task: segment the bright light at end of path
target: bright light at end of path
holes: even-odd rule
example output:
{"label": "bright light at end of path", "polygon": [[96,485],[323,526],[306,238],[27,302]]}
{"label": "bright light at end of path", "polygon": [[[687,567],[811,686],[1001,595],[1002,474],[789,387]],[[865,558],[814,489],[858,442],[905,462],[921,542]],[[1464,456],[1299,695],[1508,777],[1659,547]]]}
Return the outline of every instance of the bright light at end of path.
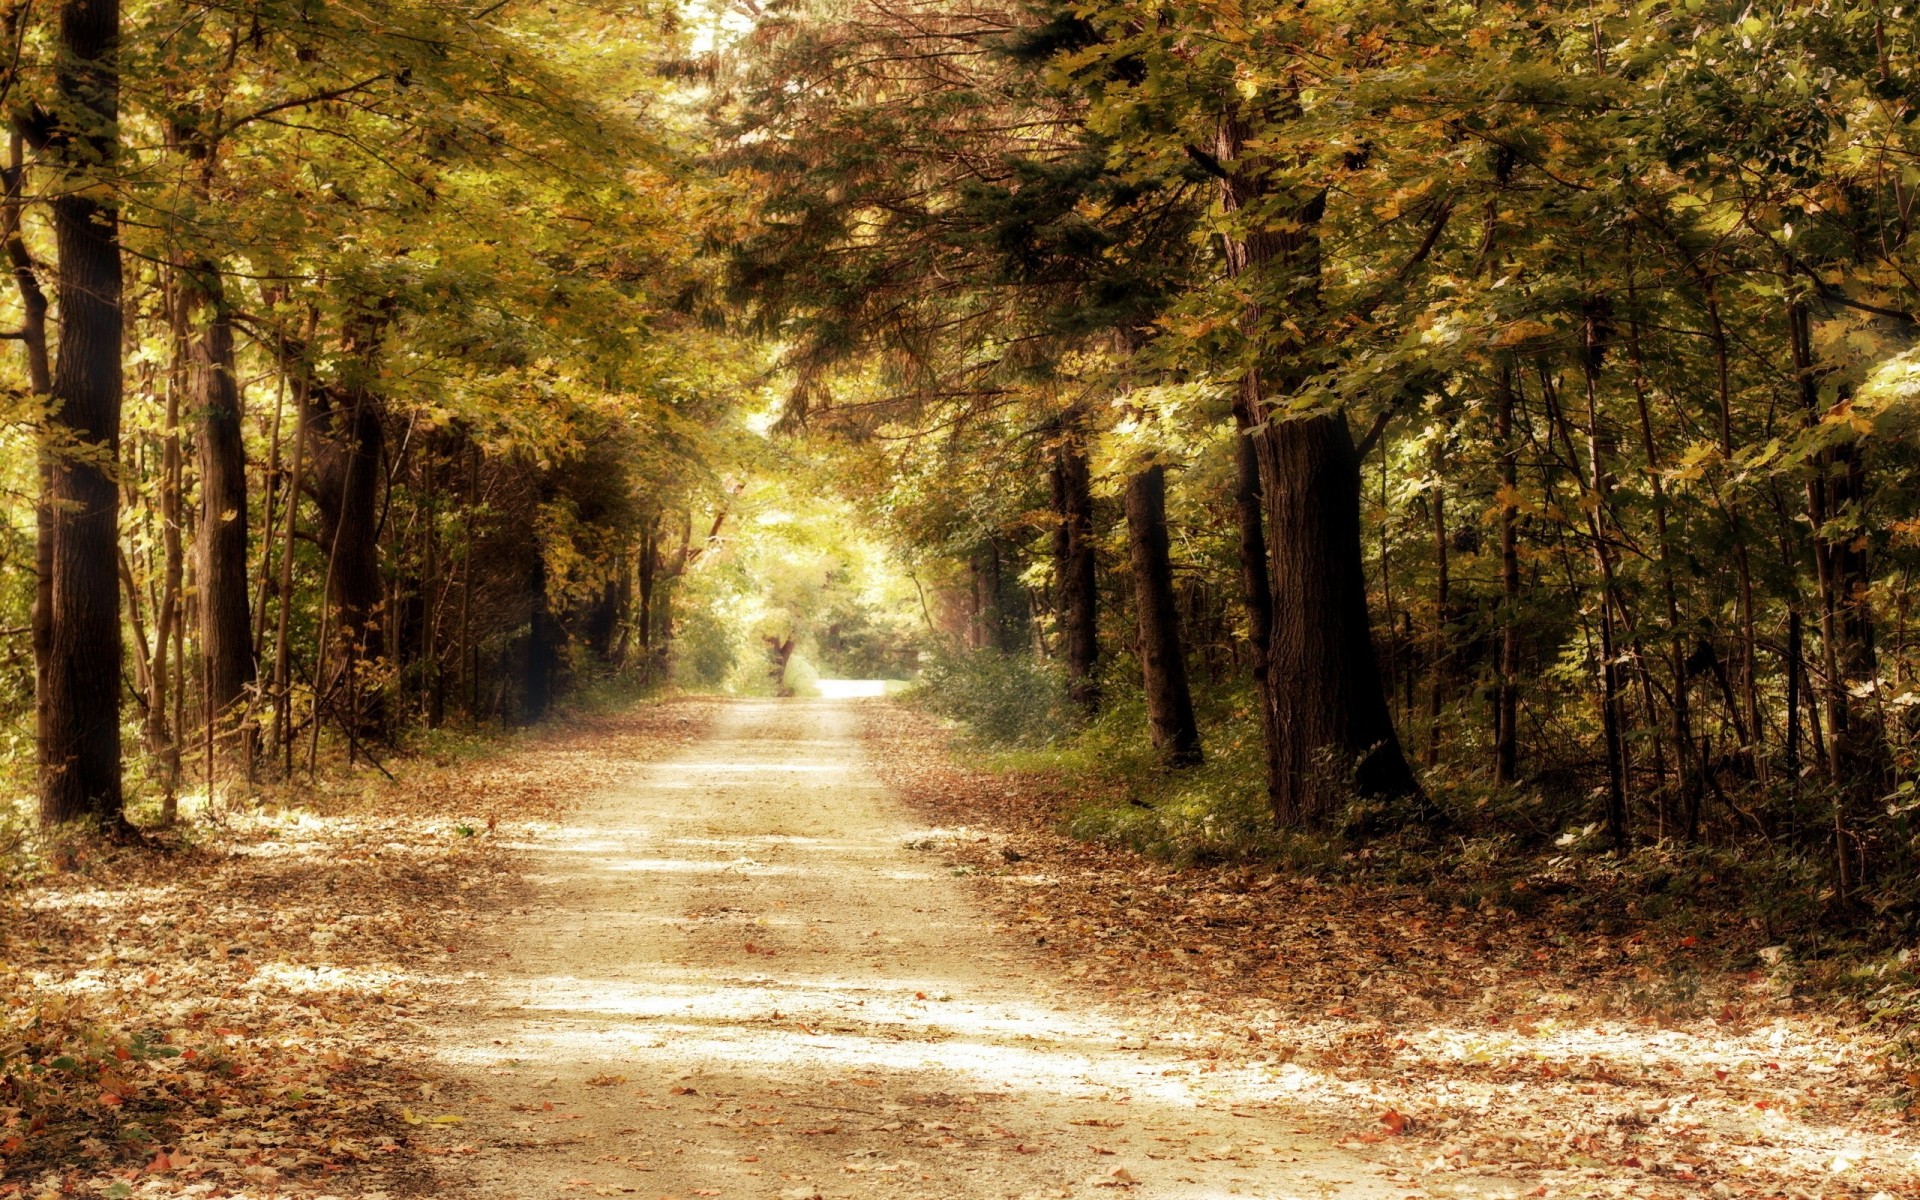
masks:
{"label": "bright light at end of path", "polygon": [[832,700],[880,697],[886,695],[888,680],[819,679],[816,684],[821,698]]}

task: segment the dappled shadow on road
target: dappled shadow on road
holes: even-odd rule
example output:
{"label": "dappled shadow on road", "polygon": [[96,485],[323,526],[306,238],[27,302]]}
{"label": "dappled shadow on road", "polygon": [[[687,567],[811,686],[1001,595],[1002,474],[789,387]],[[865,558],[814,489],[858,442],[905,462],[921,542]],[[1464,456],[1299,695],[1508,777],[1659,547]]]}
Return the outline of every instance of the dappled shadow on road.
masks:
{"label": "dappled shadow on road", "polygon": [[[468,1125],[449,1135],[471,1149],[469,1187],[481,1195],[538,1195],[555,1184],[676,1194],[954,1196],[1113,1194],[1108,1189],[1158,1196],[1409,1196],[1408,1177],[1331,1144],[1324,1121],[1289,1100],[1313,1070],[1297,1065],[1218,1071],[1191,1060],[1179,1036],[1146,1035],[1119,1011],[1088,1006],[1085,995],[1017,945],[925,848],[937,833],[915,826],[872,777],[844,707],[821,703],[740,703],[722,719],[712,740],[648,771],[550,833],[528,859],[533,887],[494,941],[499,957],[438,1024],[437,1054],[466,1088]],[[1452,1181],[1515,1195],[1513,1186],[1467,1173]]]}

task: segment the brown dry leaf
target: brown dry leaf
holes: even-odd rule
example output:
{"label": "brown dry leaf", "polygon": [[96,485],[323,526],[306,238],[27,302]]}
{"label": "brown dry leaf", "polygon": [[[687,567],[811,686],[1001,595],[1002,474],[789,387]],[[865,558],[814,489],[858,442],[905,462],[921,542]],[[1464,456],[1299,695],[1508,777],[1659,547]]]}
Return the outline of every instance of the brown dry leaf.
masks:
{"label": "brown dry leaf", "polygon": [[259,808],[230,808],[183,840],[142,847],[83,847],[69,869],[0,894],[0,1047],[32,1046],[39,1070],[32,1116],[9,1093],[19,1075],[11,1058],[0,1082],[0,1177],[23,1180],[63,1167],[79,1192],[98,1194],[137,1171],[142,1196],[182,1185],[221,1195],[273,1191],[373,1194],[396,1168],[430,1181],[432,1158],[473,1152],[424,1142],[460,1117],[408,1108],[436,1094],[399,1046],[403,1027],[429,1004],[448,947],[460,946],[505,899],[516,877],[516,852],[491,836],[555,820],[574,799],[616,781],[628,762],[657,756],[702,732],[712,706],[682,700],[547,729],[506,753],[443,767],[426,760],[389,762],[399,781],[389,784],[365,767],[325,774],[314,788],[269,797]]}

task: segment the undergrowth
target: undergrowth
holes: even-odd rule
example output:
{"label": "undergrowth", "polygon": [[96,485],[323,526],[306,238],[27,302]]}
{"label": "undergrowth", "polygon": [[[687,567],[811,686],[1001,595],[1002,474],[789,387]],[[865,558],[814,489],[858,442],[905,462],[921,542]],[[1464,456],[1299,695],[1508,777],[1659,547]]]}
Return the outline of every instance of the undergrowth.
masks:
{"label": "undergrowth", "polygon": [[[959,724],[963,747],[982,769],[1024,777],[1055,799],[1058,826],[1074,838],[1128,848],[1178,866],[1255,865],[1329,881],[1414,891],[1458,911],[1506,912],[1551,923],[1573,935],[1638,936],[1685,949],[1689,972],[1711,963],[1724,971],[1764,971],[1791,991],[1852,1002],[1886,1033],[1895,1052],[1920,1068],[1920,905],[1914,896],[1920,873],[1894,869],[1895,855],[1872,882],[1844,900],[1834,895],[1831,851],[1818,837],[1657,838],[1617,855],[1594,818],[1595,800],[1585,789],[1541,779],[1528,786],[1496,788],[1483,779],[1428,772],[1425,784],[1438,821],[1384,820],[1376,807],[1357,799],[1326,829],[1277,828],[1267,807],[1260,726],[1249,687],[1196,687],[1207,757],[1197,768],[1163,769],[1147,740],[1144,704],[1125,661],[1115,662],[1103,684],[1103,710],[1087,721],[1066,718],[1064,691],[1048,668],[992,654],[944,655],[915,694],[922,706]],[[1647,983],[1649,1008],[1687,1006],[1686,971]],[[1824,797],[1795,797],[1813,822]]]}

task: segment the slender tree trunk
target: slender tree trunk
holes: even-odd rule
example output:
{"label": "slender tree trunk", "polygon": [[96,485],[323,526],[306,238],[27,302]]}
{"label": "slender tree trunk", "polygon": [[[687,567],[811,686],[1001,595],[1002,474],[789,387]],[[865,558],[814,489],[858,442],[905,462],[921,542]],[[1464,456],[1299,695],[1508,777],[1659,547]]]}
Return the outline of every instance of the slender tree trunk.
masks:
{"label": "slender tree trunk", "polygon": [[274,710],[272,740],[281,759],[283,775],[291,776],[293,739],[292,708],[291,622],[293,601],[294,561],[300,502],[303,492],[310,418],[309,394],[311,383],[303,374],[295,379],[295,427],[285,513],[275,590],[278,602],[274,639],[272,692]]}
{"label": "slender tree trunk", "polygon": [[1428,725],[1425,764],[1429,769],[1436,768],[1440,762],[1441,718],[1449,685],[1450,657],[1447,631],[1451,621],[1450,548],[1446,517],[1444,480],[1445,442],[1436,442],[1433,463],[1434,473],[1429,494],[1435,562],[1435,612],[1429,664]]}
{"label": "slender tree trunk", "polygon": [[[1884,746],[1871,704],[1855,709],[1851,689],[1877,679],[1872,626],[1866,598],[1870,580],[1864,542],[1843,529],[1836,535],[1832,525],[1848,518],[1864,491],[1864,475],[1856,447],[1851,443],[1819,452],[1807,484],[1808,508],[1819,592],[1822,666],[1827,679],[1827,747],[1829,772],[1834,783],[1832,817],[1837,896],[1848,901],[1856,885],[1851,812],[1857,800],[1870,792],[1884,775]],[[1789,306],[1789,334],[1794,369],[1804,409],[1803,420],[1810,426],[1820,421],[1817,369],[1813,354],[1810,316],[1804,306],[1796,303]]]}
{"label": "slender tree trunk", "polygon": [[1515,397],[1512,362],[1503,358],[1498,368],[1495,415],[1501,485],[1499,520],[1502,607],[1499,638],[1498,682],[1495,700],[1495,783],[1509,786],[1517,780],[1518,737],[1520,569],[1518,547],[1518,475],[1519,441],[1514,431]]}
{"label": "slender tree trunk", "polygon": [[459,689],[469,722],[478,718],[479,712],[478,653],[472,641],[472,618],[475,589],[473,576],[476,541],[476,515],[479,504],[479,477],[480,451],[478,445],[469,445],[467,455],[468,463],[461,552],[461,606],[459,620]]}
{"label": "slender tree trunk", "polygon": [[1786,649],[1786,706],[1785,761],[1789,789],[1796,797],[1799,791],[1801,767],[1800,749],[1801,733],[1801,718],[1800,703],[1804,672],[1803,661],[1804,628],[1801,613],[1797,606],[1789,608]]}
{"label": "slender tree trunk", "polygon": [[[1756,616],[1752,571],[1739,507],[1729,502],[1727,514],[1731,528],[1741,640],[1740,657],[1743,702],[1735,717],[1743,751],[1758,778],[1766,778],[1766,758],[1763,742],[1764,735],[1758,700]],[[1709,334],[1715,357],[1720,446],[1726,470],[1732,471],[1734,451],[1729,341],[1718,304],[1717,285],[1709,280],[1705,292],[1705,305],[1709,323]]]}
{"label": "slender tree trunk", "polygon": [[[25,168],[22,136],[16,132],[10,137],[9,160],[4,175],[4,229],[0,229],[22,307],[21,334],[27,364],[29,384],[36,398],[51,396],[52,376],[46,325],[48,301],[39,281],[39,271],[23,239]],[[35,665],[35,762],[47,762],[51,695],[45,675],[51,660],[54,517],[46,505],[52,494],[52,459],[44,445],[39,452],[38,469],[40,492],[35,505],[36,533],[35,593],[31,611],[31,644]],[[13,20],[23,19],[23,10],[14,10]]]}
{"label": "slender tree trunk", "polygon": [[1238,538],[1237,545],[1243,600],[1247,617],[1251,678],[1260,715],[1269,805],[1276,813],[1281,800],[1277,785],[1281,777],[1278,714],[1270,665],[1272,631],[1274,620],[1271,571],[1265,536],[1258,442],[1268,435],[1259,414],[1259,380],[1250,372],[1235,391],[1234,414],[1236,424],[1234,496]]}
{"label": "slender tree trunk", "polygon": [[[51,204],[58,257],[59,346],[51,383],[53,432],[61,439],[48,472],[47,510],[51,516],[51,591],[44,668],[46,715],[41,765],[40,818],[47,825],[82,820],[110,830],[123,830],[119,704],[122,651],[117,560],[119,495],[114,471],[118,462],[122,381],[122,285],[117,208],[96,180],[111,175],[117,160],[119,6],[117,0],[66,0],[59,9],[55,85],[64,108],[47,142],[48,153],[65,171]],[[78,128],[56,127],[80,114]]]}
{"label": "slender tree trunk", "polygon": [[183,385],[176,371],[168,383],[165,402],[160,493],[162,559],[161,581],[156,606],[156,642],[153,666],[149,673],[149,693],[145,729],[146,751],[162,760],[163,780],[169,817],[176,802],[182,774],[180,740],[185,734],[178,721],[170,716],[169,689],[175,701],[183,699],[168,673],[168,640],[182,644],[185,558],[183,540],[184,453],[181,441],[180,393]]}
{"label": "slender tree trunk", "polygon": [[1165,468],[1156,464],[1134,475],[1128,482],[1125,499],[1135,609],[1138,626],[1139,652],[1152,743],[1169,767],[1186,767],[1201,762],[1202,747],[1189,688],[1185,653],[1173,584],[1166,510]]}
{"label": "slender tree trunk", "polygon": [[1099,708],[1097,612],[1097,566],[1094,548],[1093,496],[1085,450],[1070,430],[1056,450],[1052,470],[1054,511],[1058,520],[1054,542],[1055,576],[1061,611],[1065,663],[1070,699],[1088,714]]}
{"label": "slender tree trunk", "polygon": [[[1672,678],[1671,735],[1674,748],[1680,812],[1688,840],[1695,836],[1703,782],[1695,767],[1687,654],[1675,570],[1675,551],[1669,523],[1669,503],[1663,476],[1663,459],[1655,433],[1647,391],[1638,312],[1630,320],[1628,346],[1643,453],[1649,474],[1656,541],[1659,553],[1658,568],[1668,634],[1669,670]],[[1630,304],[1637,305],[1630,293]]]}
{"label": "slender tree trunk", "polygon": [[654,641],[654,598],[659,561],[658,546],[659,513],[655,513],[649,519],[643,531],[638,568],[638,610],[636,622],[642,667],[642,681],[649,684],[655,682]]}
{"label": "slender tree trunk", "polygon": [[530,725],[544,718],[551,708],[556,653],[554,624],[547,595],[547,570],[543,551],[536,546],[535,559],[529,586],[530,616],[526,666],[524,718]]}
{"label": "slender tree trunk", "polygon": [[444,616],[446,587],[442,581],[443,567],[438,527],[438,493],[440,457],[434,441],[430,440],[421,464],[423,507],[423,665],[423,696],[426,722],[429,728],[439,728],[445,721],[445,692],[440,629]]}
{"label": "slender tree trunk", "polygon": [[[1330,816],[1349,789],[1375,797],[1422,795],[1393,728],[1372,641],[1361,544],[1359,459],[1344,412],[1272,421],[1255,443],[1268,533],[1274,619],[1269,647],[1276,730],[1272,794],[1277,822],[1289,826],[1320,822]],[[1317,300],[1320,263],[1318,223],[1324,209],[1324,193],[1298,197],[1270,227],[1226,238],[1229,269],[1233,275],[1281,273],[1289,282],[1303,325]],[[1242,161],[1246,129],[1229,115],[1218,124],[1217,158],[1227,166],[1222,201],[1229,210],[1273,207],[1267,163]],[[1269,397],[1285,397],[1295,390],[1284,361],[1258,377],[1268,392],[1252,397],[1252,415],[1266,423]],[[1267,317],[1256,305],[1244,317],[1249,339],[1262,339]]]}
{"label": "slender tree trunk", "polygon": [[[1620,608],[1610,545],[1611,482],[1605,466],[1598,412],[1598,373],[1604,348],[1597,315],[1589,313],[1586,319],[1583,364],[1587,418],[1585,431],[1589,476],[1583,481],[1593,559],[1600,582],[1599,644],[1602,724],[1607,773],[1604,816],[1610,839],[1617,851],[1628,848],[1628,782],[1630,771],[1622,711],[1618,625]],[[1568,464],[1578,464],[1568,434]]]}

